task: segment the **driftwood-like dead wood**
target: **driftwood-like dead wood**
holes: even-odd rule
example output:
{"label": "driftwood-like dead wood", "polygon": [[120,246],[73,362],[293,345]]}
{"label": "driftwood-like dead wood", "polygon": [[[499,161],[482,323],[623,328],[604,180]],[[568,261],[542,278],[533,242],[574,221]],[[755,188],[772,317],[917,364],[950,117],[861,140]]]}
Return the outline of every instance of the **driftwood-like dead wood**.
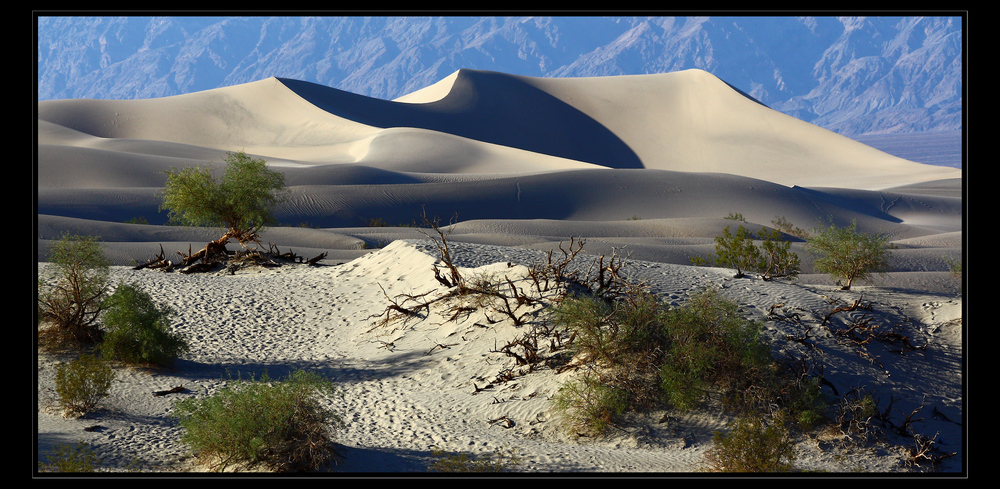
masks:
{"label": "driftwood-like dead wood", "polygon": [[135,266],[133,270],[152,269],[161,269],[168,272],[172,271],[174,264],[169,260],[165,258],[165,253],[161,243],[160,248],[160,253],[153,258],[145,262]]}
{"label": "driftwood-like dead wood", "polygon": [[444,344],[438,343],[433,346],[426,354],[426,355],[430,355],[432,353],[437,349],[449,349],[453,346],[455,346],[458,344]]}
{"label": "driftwood-like dead wood", "polygon": [[208,264],[220,257],[224,257],[228,255],[228,250],[226,246],[231,237],[227,234],[216,240],[211,241],[205,245],[202,249],[197,252],[192,254],[189,246],[189,254],[185,256],[181,252],[177,252],[184,257],[180,264],[183,267],[187,267],[198,261],[204,264]]}
{"label": "driftwood-like dead wood", "polygon": [[205,272],[211,271],[215,269],[215,264],[209,263],[196,263],[183,268],[178,272],[185,274]]}
{"label": "driftwood-like dead wood", "polygon": [[505,428],[511,428],[515,425],[514,421],[505,415],[499,418],[493,419],[489,421],[489,424],[494,425],[499,425]]}
{"label": "driftwood-like dead wood", "polygon": [[575,237],[571,237],[568,247],[564,249],[562,241],[558,244],[558,248],[562,255],[562,259],[554,259],[554,250],[549,250],[546,257],[546,264],[534,264],[530,267],[528,273],[537,291],[541,295],[549,291],[551,287],[566,283],[574,283],[578,281],[580,275],[574,271],[570,271],[570,267],[578,255],[582,250],[585,243],[583,239],[577,241]]}
{"label": "driftwood-like dead wood", "polygon": [[[135,266],[134,270],[149,269],[159,269],[170,272],[179,267],[179,272],[184,274],[214,271],[221,268],[233,273],[243,267],[250,266],[277,267],[281,265],[280,260],[294,263],[305,263],[311,266],[315,266],[328,255],[325,252],[307,261],[303,262],[303,258],[291,250],[282,253],[275,244],[270,243],[267,251],[262,251],[264,247],[256,248],[244,248],[239,251],[230,251],[226,245],[233,238],[230,232],[220,238],[210,242],[197,252],[193,252],[190,244],[187,253],[178,250],[181,259],[176,263],[166,259],[161,243],[160,253],[151,259]],[[251,240],[259,245],[259,240]]]}
{"label": "driftwood-like dead wood", "polygon": [[[513,358],[518,366],[525,366],[532,365],[538,361],[538,353],[537,342],[529,338],[522,337],[512,340],[502,347],[498,349],[494,345],[493,353],[502,353]],[[519,346],[524,352],[520,354],[513,350]]]}

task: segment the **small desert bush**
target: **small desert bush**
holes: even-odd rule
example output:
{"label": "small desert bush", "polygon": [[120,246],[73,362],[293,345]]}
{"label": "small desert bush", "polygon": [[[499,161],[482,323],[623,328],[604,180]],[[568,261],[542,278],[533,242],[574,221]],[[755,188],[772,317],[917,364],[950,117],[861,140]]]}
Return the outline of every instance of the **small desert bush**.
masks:
{"label": "small desert bush", "polygon": [[81,440],[74,444],[58,444],[46,456],[46,462],[39,462],[39,472],[68,473],[84,473],[95,472],[101,461],[90,446]]}
{"label": "small desert bush", "polygon": [[182,354],[188,351],[189,347],[184,338],[170,330],[170,318],[174,311],[169,306],[155,302],[150,294],[130,284],[121,284],[107,300],[103,317],[103,323],[106,330],[101,345],[101,351],[105,358],[133,364],[151,364],[163,366],[169,366]]}
{"label": "small desert bush", "polygon": [[586,436],[601,435],[607,432],[613,425],[629,408],[628,394],[602,381],[596,374],[588,373],[561,385],[553,399],[555,410],[561,414],[563,428],[566,432]]}
{"label": "small desert bush", "polygon": [[185,399],[175,406],[175,413],[185,431],[182,439],[200,457],[210,460],[214,470],[224,471],[231,466],[253,469],[261,467],[280,472],[317,470],[338,457],[332,439],[333,433],[344,424],[337,414],[322,406],[317,397],[333,393],[333,384],[314,373],[295,371],[282,381],[273,381],[266,374],[258,380],[236,380],[232,385],[209,397]]}
{"label": "small desert bush", "polygon": [[439,458],[427,471],[433,472],[456,473],[498,473],[507,472],[517,466],[520,462],[514,450],[510,449],[506,452],[498,450],[492,454],[472,459],[467,453],[449,454],[439,450],[432,451],[432,455]]}
{"label": "small desert bush", "polygon": [[100,340],[101,332],[97,322],[109,285],[109,263],[96,237],[72,235],[66,234],[49,249],[48,260],[53,266],[56,276],[53,283],[45,283],[40,280],[38,284],[38,311],[40,323],[47,323],[50,327],[39,331],[40,346],[55,348],[70,345],[83,345],[96,343]]}
{"label": "small desert bush", "polygon": [[634,357],[643,357],[662,346],[665,338],[659,325],[665,310],[656,297],[645,293],[638,293],[620,301],[609,301],[598,297],[584,296],[573,297],[561,302],[553,312],[555,321],[568,327],[576,336],[572,344],[572,350],[602,365],[617,365],[631,362]]}
{"label": "small desert bush", "polygon": [[[736,268],[738,278],[744,277],[747,272],[756,271],[764,281],[783,277],[794,278],[800,273],[800,261],[798,255],[790,251],[791,242],[785,239],[780,230],[772,230],[762,227],[757,235],[740,225],[734,234],[730,232],[728,225],[716,239],[715,262],[720,266]],[[692,264],[699,265],[707,263],[704,259],[692,258]],[[759,247],[754,243],[755,238],[761,241]]]}
{"label": "small desert bush", "polygon": [[795,459],[794,442],[789,430],[778,420],[770,424],[758,417],[741,417],[732,424],[729,433],[715,432],[713,439],[713,446],[704,454],[710,470],[720,472],[755,473],[767,473],[790,472]]}
{"label": "small desert bush", "polygon": [[719,265],[736,269],[736,277],[741,278],[745,276],[745,272],[752,270],[761,261],[761,254],[753,242],[753,233],[740,224],[734,235],[730,231],[729,226],[725,227],[721,235],[716,237],[716,261]]}
{"label": "small desert bush", "polygon": [[769,280],[782,277],[793,278],[800,273],[800,261],[798,255],[790,251],[791,242],[783,239],[781,231],[762,228],[757,234],[762,240],[760,257],[756,269],[764,280]]}
{"label": "small desert bush", "polygon": [[78,358],[68,363],[61,364],[57,367],[55,377],[55,388],[59,403],[67,416],[81,416],[91,412],[108,393],[115,376],[112,368],[95,355],[81,354]]}
{"label": "small desert bush", "polygon": [[850,226],[840,227],[834,225],[816,230],[807,242],[807,248],[816,255],[815,266],[817,271],[828,274],[837,281],[843,290],[849,290],[855,280],[870,280],[873,274],[882,275],[890,270],[890,257],[895,245],[889,243],[889,235],[858,232],[856,223],[852,222]]}

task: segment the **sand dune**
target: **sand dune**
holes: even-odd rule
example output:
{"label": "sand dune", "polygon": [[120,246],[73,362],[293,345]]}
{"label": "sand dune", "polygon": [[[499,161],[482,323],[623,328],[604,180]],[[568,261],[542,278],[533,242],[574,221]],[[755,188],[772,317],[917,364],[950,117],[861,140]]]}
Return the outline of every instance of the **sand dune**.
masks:
{"label": "sand dune", "polygon": [[[181,96],[131,101],[85,100],[46,101],[38,104],[38,212],[41,222],[57,216],[101,222],[107,243],[143,242],[132,229],[126,242],[115,238],[117,223],[141,217],[149,221],[148,241],[160,240],[156,230],[165,221],[158,194],[168,169],[196,164],[221,168],[224,151],[244,150],[262,157],[285,175],[293,197],[276,212],[280,224],[328,229],[332,250],[351,251],[363,238],[369,247],[390,242],[391,238],[362,237],[358,229],[373,222],[409,226],[423,211],[440,219],[498,223],[474,233],[478,242],[550,242],[584,235],[636,246],[635,238],[655,239],[666,230],[657,222],[686,223],[668,232],[701,239],[696,249],[674,244],[644,244],[644,258],[686,264],[684,255],[703,251],[703,243],[721,231],[720,218],[740,212],[752,226],[767,226],[778,216],[806,229],[831,222],[843,225],[855,220],[865,232],[883,232],[900,239],[962,230],[961,184],[961,170],[911,163],[768,109],[705,72],[694,70],[656,75],[573,79],[540,79],[462,69],[437,84],[394,101],[377,100],[305,82],[277,78]],[[715,220],[716,229],[700,225],[684,230],[688,219]],[[345,248],[338,229],[352,229],[354,240]],[[293,239],[276,244],[313,249],[316,242],[299,243]],[[140,258],[111,250],[117,264]],[[39,233],[41,249],[59,235]],[[608,226],[619,234],[594,232]],[[275,228],[272,237],[288,239]]]}
{"label": "sand dune", "polygon": [[[899,363],[887,385],[911,404],[928,392],[937,407],[961,419],[961,285],[948,268],[963,257],[964,211],[962,170],[913,163],[773,111],[700,69],[656,75],[574,79],[540,79],[462,69],[434,85],[389,102],[296,80],[277,78],[185,95],[147,100],[67,100],[38,102],[36,228],[39,263],[45,260],[48,246],[65,232],[99,236],[120,277],[157,290],[186,316],[179,328],[204,340],[176,374],[206,387],[223,366],[282,366],[304,364],[336,370],[358,401],[351,404],[365,422],[348,435],[356,462],[347,471],[417,471],[426,469],[428,445],[485,451],[510,442],[529,448],[531,464],[542,471],[687,471],[695,467],[719,419],[689,418],[694,450],[676,447],[654,436],[587,445],[556,443],[546,422],[512,437],[470,428],[443,436],[458,423],[442,406],[458,403],[464,416],[491,416],[501,411],[462,397],[459,378],[484,374],[476,364],[452,356],[413,368],[416,384],[385,374],[399,358],[362,340],[367,318],[384,307],[380,283],[410,291],[435,286],[426,269],[437,257],[426,246],[426,230],[411,226],[422,213],[440,218],[468,269],[532,260],[572,238],[584,238],[588,254],[624,253],[667,300],[676,302],[704,284],[717,284],[761,313],[779,296],[810,312],[837,292],[829,278],[815,272],[802,240],[791,238],[803,261],[803,274],[795,284],[732,280],[731,270],[689,266],[690,259],[714,252],[714,238],[727,226],[744,225],[756,230],[781,216],[800,228],[856,222],[861,231],[886,233],[897,246],[891,273],[857,289],[890,302],[913,319],[920,334],[945,348],[915,361],[941,361],[940,370]],[[166,225],[159,194],[169,169],[197,165],[222,169],[224,152],[240,150],[259,156],[285,175],[291,198],[275,211],[280,225],[265,230],[263,240],[306,257],[329,253],[319,269],[295,268],[233,278],[230,289],[203,285],[215,275],[182,280],[177,274],[131,271],[125,266],[164,250],[169,254],[203,246],[219,230]],[[122,458],[130,446],[162,446],[177,436],[175,428],[158,429],[123,415],[113,429],[140,432],[127,442],[86,435]],[[804,449],[815,469],[847,470],[838,459],[878,472],[900,470],[887,454],[867,461]],[[80,422],[59,419],[42,410],[38,418],[47,444],[77,434]],[[447,332],[429,317],[412,337],[396,339],[411,354]],[[193,293],[235,313],[208,332],[195,317],[206,312]],[[838,356],[841,383],[865,377],[871,369]],[[120,410],[149,409],[136,417],[155,420],[168,407],[139,401]],[[548,416],[541,406],[530,404],[517,417],[531,426]],[[461,347],[467,358],[486,356],[496,338]],[[947,429],[949,448],[963,444],[954,427],[935,419],[927,429]],[[135,390],[178,379],[172,374],[157,381],[130,374]],[[556,379],[545,377],[530,388],[549,396]],[[254,312],[241,310],[245,295],[265,303]],[[41,359],[40,376],[51,381],[52,359]],[[739,212],[747,223],[725,218]],[[370,411],[382,405],[382,419]],[[140,217],[150,224],[125,223]],[[258,338],[263,344],[231,338]],[[300,329],[274,331],[272,325]]]}

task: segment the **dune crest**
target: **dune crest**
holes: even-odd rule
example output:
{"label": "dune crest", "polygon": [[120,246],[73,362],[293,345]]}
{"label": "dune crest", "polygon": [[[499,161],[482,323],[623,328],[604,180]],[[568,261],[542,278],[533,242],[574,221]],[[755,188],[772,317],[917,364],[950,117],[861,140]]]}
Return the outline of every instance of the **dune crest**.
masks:
{"label": "dune crest", "polygon": [[[671,225],[693,225],[692,232],[670,229],[669,234],[694,238],[691,250],[704,250],[702,240],[715,237],[705,225],[736,211],[758,226],[781,215],[805,229],[827,220],[845,224],[856,220],[860,229],[910,239],[942,232],[961,232],[961,183],[961,170],[919,164],[900,159],[764,107],[705,71],[693,70],[663,74],[547,80],[464,68],[430,86],[394,101],[380,100],[298,80],[276,78],[186,95],[146,100],[63,100],[38,103],[39,215],[115,224],[141,217],[156,227],[165,223],[158,193],[170,168],[199,165],[221,168],[225,151],[245,150],[285,174],[293,197],[276,212],[281,224],[341,229],[375,247],[399,235],[358,229],[371,223],[410,224],[424,211],[439,218],[497,223],[474,236],[466,233],[461,239],[489,243],[549,243],[583,231],[575,222],[601,223],[628,220],[671,220]],[[646,259],[686,263],[688,259],[670,245],[644,245]],[[652,231],[625,234],[620,239],[654,239]],[[109,243],[120,233],[134,239],[135,233],[108,229],[103,232]],[[544,226],[508,225],[511,220],[545,222]],[[58,236],[41,236],[43,243]]]}
{"label": "dune crest", "polygon": [[705,71],[693,70],[664,74],[568,79],[544,79],[462,69],[431,86],[394,101],[374,99],[307,82],[276,78],[186,95],[146,100],[69,100],[39,102],[39,120],[48,123],[45,142],[60,136],[68,146],[82,144],[67,134],[56,136],[55,126],[104,139],[161,142],[231,151],[240,149],[289,164],[359,163],[370,151],[371,142],[379,141],[379,159],[366,162],[386,169],[396,159],[407,162],[402,169],[415,172],[422,163],[435,172],[442,159],[439,154],[422,161],[411,148],[421,137],[397,137],[402,129],[424,129],[425,147],[436,146],[448,135],[469,140],[450,148],[438,147],[436,151],[453,150],[445,159],[470,161],[504,146],[517,151],[464,166],[460,172],[503,173],[550,169],[570,166],[565,159],[583,163],[577,167],[637,168],[734,174],[791,186],[830,186],[871,189],[960,177],[960,170],[919,164],[898,158],[770,109],[749,98]]}

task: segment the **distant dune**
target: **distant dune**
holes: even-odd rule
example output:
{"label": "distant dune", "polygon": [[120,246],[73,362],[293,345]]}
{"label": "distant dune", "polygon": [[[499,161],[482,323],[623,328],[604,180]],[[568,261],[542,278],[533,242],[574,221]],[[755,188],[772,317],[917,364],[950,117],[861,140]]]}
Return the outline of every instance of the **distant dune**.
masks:
{"label": "distant dune", "polygon": [[[768,226],[778,215],[805,229],[826,222],[845,224],[855,220],[863,231],[884,232],[901,239],[962,231],[961,170],[911,162],[766,108],[703,70],[618,77],[542,79],[463,69],[433,85],[390,102],[301,81],[275,78],[191,94],[148,100],[57,100],[38,103],[38,213],[40,249],[64,230],[98,228],[120,263],[143,256],[127,256],[162,240],[165,215],[157,212],[166,169],[192,165],[221,166],[224,152],[241,150],[262,157],[285,175],[293,197],[276,212],[282,225],[312,227],[308,241],[277,226],[267,234],[278,244],[351,256],[361,247],[384,244],[407,230],[365,229],[368,224],[411,225],[422,211],[447,221],[457,216],[455,238],[497,243],[554,243],[572,236],[600,235],[606,240],[653,240],[642,244],[644,258],[674,262],[703,248],[727,223],[718,220],[737,212],[755,226]],[[172,241],[204,240],[203,230],[168,229]],[[689,238],[700,244],[691,247],[654,240],[668,235]],[[149,226],[122,224],[138,216],[148,220]],[[931,196],[919,188],[937,188]]]}

